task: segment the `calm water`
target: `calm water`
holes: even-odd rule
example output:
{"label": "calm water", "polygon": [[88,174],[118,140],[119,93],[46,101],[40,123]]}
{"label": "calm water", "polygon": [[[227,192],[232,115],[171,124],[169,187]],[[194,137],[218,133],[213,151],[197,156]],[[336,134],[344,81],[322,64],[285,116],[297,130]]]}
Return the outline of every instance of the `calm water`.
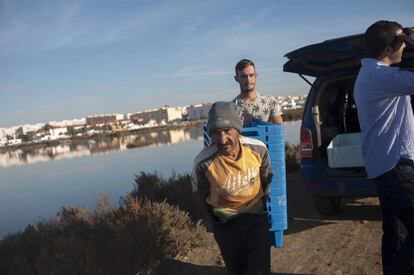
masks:
{"label": "calm water", "polygon": [[[108,138],[97,140],[82,141],[76,144],[58,146],[28,151],[18,150],[0,155],[0,239],[6,234],[23,228],[29,223],[52,217],[63,206],[82,206],[91,208],[95,206],[95,198],[101,194],[108,194],[114,203],[118,202],[119,197],[125,195],[133,189],[134,183],[134,175],[142,171],[151,172],[156,171],[165,177],[169,177],[173,171],[180,173],[190,172],[195,155],[201,150],[203,142],[201,128],[190,128],[150,133],[143,135],[131,135],[119,138]],[[298,144],[300,121],[285,124],[286,141],[294,144]]]}

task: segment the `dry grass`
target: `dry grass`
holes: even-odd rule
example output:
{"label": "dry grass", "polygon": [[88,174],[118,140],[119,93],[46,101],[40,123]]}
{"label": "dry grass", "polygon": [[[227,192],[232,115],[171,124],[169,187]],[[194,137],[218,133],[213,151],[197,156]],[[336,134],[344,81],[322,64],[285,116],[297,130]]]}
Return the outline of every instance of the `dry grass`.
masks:
{"label": "dry grass", "polygon": [[301,120],[303,116],[303,114],[304,108],[299,108],[297,109],[292,109],[284,110],[282,116],[283,120],[286,121],[290,121]]}
{"label": "dry grass", "polygon": [[298,145],[294,145],[289,143],[285,143],[285,151],[286,171],[289,172],[293,172],[299,170],[300,166],[300,150],[299,152],[300,146]]}
{"label": "dry grass", "polygon": [[135,185],[134,189],[131,193],[132,196],[145,200],[156,201],[160,202],[165,200],[168,203],[176,206],[182,210],[189,213],[193,221],[196,221],[202,218],[202,214],[197,201],[191,189],[191,179],[189,174],[181,175],[177,175],[174,173],[170,178],[166,180],[160,177],[155,173],[150,173],[140,172],[135,178]]}
{"label": "dry grass", "polygon": [[204,245],[207,237],[205,228],[199,223],[193,223],[188,214],[165,202],[158,202],[144,201],[130,196],[123,199],[120,207],[113,207],[107,199],[100,199],[98,210],[92,211],[82,208],[63,208],[54,219],[28,226],[23,232],[10,235],[0,242],[0,274],[6,275],[25,274],[151,274],[155,273],[159,264],[162,259],[188,253],[190,249],[197,246]]}

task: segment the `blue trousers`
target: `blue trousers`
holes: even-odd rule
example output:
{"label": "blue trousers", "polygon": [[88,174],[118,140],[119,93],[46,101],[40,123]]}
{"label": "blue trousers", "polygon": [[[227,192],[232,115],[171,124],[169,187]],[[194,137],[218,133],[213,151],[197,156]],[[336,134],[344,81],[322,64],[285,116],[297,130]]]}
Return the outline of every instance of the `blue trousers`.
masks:
{"label": "blue trousers", "polygon": [[[383,218],[382,255],[382,262],[384,275],[414,275],[414,164],[412,160],[401,158],[399,162],[393,169],[374,179],[378,192]],[[400,241],[400,222],[407,228],[407,235],[403,241]]]}
{"label": "blue trousers", "polygon": [[244,214],[231,219],[226,222],[220,222],[212,221],[214,235],[219,247],[228,271],[232,274],[243,275],[270,275],[270,252],[271,240],[269,231],[268,218],[266,213],[262,214]]}

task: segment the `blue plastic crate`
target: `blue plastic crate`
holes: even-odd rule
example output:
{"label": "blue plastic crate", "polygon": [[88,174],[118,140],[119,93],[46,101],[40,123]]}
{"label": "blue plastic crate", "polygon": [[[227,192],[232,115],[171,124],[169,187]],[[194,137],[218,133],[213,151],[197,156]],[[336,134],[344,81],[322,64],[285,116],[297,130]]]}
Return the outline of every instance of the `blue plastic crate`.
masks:
{"label": "blue plastic crate", "polygon": [[281,161],[274,161],[272,158],[271,160],[271,164],[272,172],[274,176],[274,177],[278,177],[285,176],[286,166],[284,162],[280,160]]}
{"label": "blue plastic crate", "polygon": [[273,246],[277,247],[279,248],[283,246],[283,230],[270,230],[272,236]]}
{"label": "blue plastic crate", "polygon": [[[267,145],[270,144],[284,144],[285,142],[284,138],[280,137],[270,136],[271,135],[266,135],[264,136],[255,136],[253,137],[259,140],[260,140]],[[251,135],[250,137],[252,137]]]}
{"label": "blue plastic crate", "polygon": [[[286,224],[282,222],[278,222],[274,221],[269,223],[269,231],[275,231],[280,230],[278,231],[283,231],[287,229],[287,225]],[[274,220],[278,219],[281,220],[285,219],[286,217],[287,216],[279,215],[271,215],[271,218]]]}
{"label": "blue plastic crate", "polygon": [[285,188],[281,186],[282,187],[272,187],[270,190],[270,192],[276,196],[284,196],[286,193],[286,188]]}
{"label": "blue plastic crate", "polygon": [[271,183],[270,188],[277,188],[282,187],[286,188],[285,181],[286,183],[286,176],[284,175],[274,175]]}
{"label": "blue plastic crate", "polygon": [[284,143],[285,139],[283,136],[273,136],[277,134],[264,134],[266,135],[261,135],[254,137],[264,142],[265,143],[273,144],[276,143]]}
{"label": "blue plastic crate", "polygon": [[[287,229],[287,210],[286,187],[286,176],[285,153],[285,144],[284,129],[283,125],[278,125],[261,122],[253,122],[250,126],[242,129],[241,135],[257,139],[263,142],[267,146],[273,175],[273,177],[270,188],[270,192],[266,206],[268,211],[269,223],[269,230],[273,239],[273,245],[276,247],[282,247],[283,243],[283,231]],[[207,132],[207,127],[205,122],[203,129],[204,131],[204,146],[207,146],[212,142]]]}
{"label": "blue plastic crate", "polygon": [[[274,223],[269,223],[269,231],[282,231],[282,232],[286,230],[287,228],[286,224],[282,223],[272,222]],[[272,216],[272,218],[277,219],[284,219],[287,217],[283,216]]]}
{"label": "blue plastic crate", "polygon": [[269,154],[278,154],[275,156],[279,156],[279,154],[282,154],[284,156],[285,149],[284,148],[284,144],[282,147],[281,144],[266,144],[267,149],[268,147]]}
{"label": "blue plastic crate", "polygon": [[278,196],[285,196],[286,192],[286,188],[282,187],[284,186],[279,186],[277,187],[271,187],[270,192],[273,194],[271,195]]}
{"label": "blue plastic crate", "polygon": [[245,132],[250,132],[255,131],[257,132],[256,136],[260,135],[271,134],[280,134],[284,136],[284,129],[283,125],[281,125],[273,124],[261,121],[254,121],[253,123],[252,121],[248,127],[244,127],[243,130]]}
{"label": "blue plastic crate", "polygon": [[286,213],[286,211],[283,211],[283,208],[287,206],[286,196],[283,195],[285,194],[274,194],[276,195],[271,194],[268,198],[267,203],[268,208],[268,212],[271,214]]}
{"label": "blue plastic crate", "polygon": [[277,174],[273,175],[273,178],[271,184],[271,188],[276,187],[281,187],[281,186],[285,188],[286,188],[285,181],[286,183],[286,175],[275,175]]}
{"label": "blue plastic crate", "polygon": [[285,160],[285,149],[280,145],[282,144],[272,144],[265,146],[268,148],[269,154],[272,159],[272,156],[274,160]]}

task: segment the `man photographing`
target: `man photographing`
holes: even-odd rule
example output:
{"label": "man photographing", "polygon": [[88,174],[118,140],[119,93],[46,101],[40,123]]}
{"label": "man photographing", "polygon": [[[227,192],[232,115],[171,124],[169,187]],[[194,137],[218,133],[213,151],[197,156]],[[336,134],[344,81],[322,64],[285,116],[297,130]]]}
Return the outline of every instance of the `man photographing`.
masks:
{"label": "man photographing", "polygon": [[211,107],[208,117],[207,129],[212,141],[210,145],[201,151],[195,159],[192,176],[192,186],[205,216],[212,224],[213,232],[228,270],[233,274],[261,274],[266,275],[270,274],[270,248],[271,244],[268,221],[265,205],[266,196],[268,195],[272,176],[268,152],[265,144],[257,140],[241,136],[242,122],[236,105],[232,102],[216,102]]}
{"label": "man photographing", "polygon": [[[368,57],[361,60],[361,67],[355,85],[354,96],[357,107],[362,139],[361,147],[368,178],[373,179],[376,185],[383,215],[382,258],[383,272],[387,275],[391,274],[395,275],[414,274],[414,130],[414,118],[411,104],[410,95],[414,95],[414,72],[402,71],[397,67],[389,66],[400,62],[407,43],[413,44],[414,36],[412,28],[404,28],[396,22],[384,21],[378,21],[369,27],[365,33],[365,44]],[[399,245],[399,220],[407,227],[408,234],[403,243]]]}

